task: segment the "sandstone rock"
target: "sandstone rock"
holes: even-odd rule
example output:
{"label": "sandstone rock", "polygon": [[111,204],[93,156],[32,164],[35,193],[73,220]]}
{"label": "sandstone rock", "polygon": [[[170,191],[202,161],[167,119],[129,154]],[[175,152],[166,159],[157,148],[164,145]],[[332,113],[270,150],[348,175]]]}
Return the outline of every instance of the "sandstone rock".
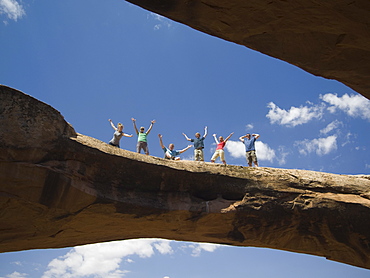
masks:
{"label": "sandstone rock", "polygon": [[201,1],[189,0],[126,0],[132,3],[203,32],[247,47],[295,65],[315,75],[337,80],[347,85],[366,97],[370,99],[370,2],[366,0],[315,1],[301,0],[288,0],[284,1],[268,0],[250,0],[246,1],[236,0],[205,0]]}
{"label": "sandstone rock", "polygon": [[322,256],[332,260],[370,269],[370,176],[357,176],[337,175],[310,171],[264,168],[254,168],[187,161],[169,161],[116,148],[98,140],[76,133],[55,109],[29,96],[8,87],[0,85],[0,252],[42,248],[55,248],[122,239],[154,237],[188,241],[217,243],[230,245],[264,247]]}

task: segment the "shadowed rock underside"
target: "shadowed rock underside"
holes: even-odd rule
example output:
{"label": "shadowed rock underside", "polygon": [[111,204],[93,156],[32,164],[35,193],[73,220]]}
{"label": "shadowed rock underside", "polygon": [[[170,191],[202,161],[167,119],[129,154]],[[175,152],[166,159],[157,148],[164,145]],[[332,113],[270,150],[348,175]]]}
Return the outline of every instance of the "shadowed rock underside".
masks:
{"label": "shadowed rock underside", "polygon": [[370,1],[364,0],[347,0],[325,1],[299,0],[250,0],[246,1],[234,0],[129,0],[127,1],[186,25],[205,33],[239,44],[287,62],[315,75],[340,81],[366,97],[370,99]]}
{"label": "shadowed rock underside", "polygon": [[116,148],[98,140],[77,133],[54,108],[20,92],[4,86],[0,87],[0,252],[45,248],[56,248],[123,239],[142,238],[162,238],[186,241],[218,243],[239,246],[264,247],[322,256],[332,260],[370,269],[370,176],[351,176],[290,169],[254,168],[187,161],[169,161]]}

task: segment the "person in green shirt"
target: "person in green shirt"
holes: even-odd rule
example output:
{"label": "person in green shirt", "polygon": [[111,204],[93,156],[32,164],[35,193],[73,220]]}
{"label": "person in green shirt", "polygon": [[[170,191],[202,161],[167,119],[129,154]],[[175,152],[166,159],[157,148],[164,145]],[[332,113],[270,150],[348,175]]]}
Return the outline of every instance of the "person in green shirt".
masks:
{"label": "person in green shirt", "polygon": [[146,132],[144,127],[140,127],[140,130],[137,129],[136,123],[136,119],[132,118],[131,117],[135,131],[138,136],[137,149],[137,153],[140,153],[142,148],[146,155],[149,155],[149,151],[147,143],[147,136],[150,132],[155,122],[155,120],[153,120],[152,119],[151,124]]}

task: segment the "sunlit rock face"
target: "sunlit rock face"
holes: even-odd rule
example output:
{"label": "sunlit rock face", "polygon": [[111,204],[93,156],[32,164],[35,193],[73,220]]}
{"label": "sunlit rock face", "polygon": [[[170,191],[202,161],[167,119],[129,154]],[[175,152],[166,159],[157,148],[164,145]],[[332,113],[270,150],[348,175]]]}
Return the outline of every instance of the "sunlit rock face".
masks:
{"label": "sunlit rock face", "polygon": [[370,96],[370,1],[364,0],[319,1],[297,0],[250,0],[246,1],[238,0],[206,0],[202,1],[190,0],[127,0],[132,3],[203,32],[247,47],[295,65],[315,75],[337,80],[349,86],[369,99]]}
{"label": "sunlit rock face", "polygon": [[205,242],[242,246],[265,247],[321,256],[337,261],[370,269],[370,176],[356,176],[338,175],[309,171],[266,168],[254,168],[187,161],[169,161],[116,148],[98,140],[76,133],[59,112],[48,105],[18,91],[4,86],[0,87],[0,252],[42,248],[55,248],[115,240],[137,238],[162,238],[186,241]]}

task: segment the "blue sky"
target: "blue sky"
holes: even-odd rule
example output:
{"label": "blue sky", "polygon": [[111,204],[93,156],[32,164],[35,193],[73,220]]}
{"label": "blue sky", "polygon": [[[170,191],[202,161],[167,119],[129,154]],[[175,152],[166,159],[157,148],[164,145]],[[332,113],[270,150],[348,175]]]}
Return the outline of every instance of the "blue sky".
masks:
{"label": "blue sky", "polygon": [[[173,142],[178,150],[188,145],[182,133],[192,137],[208,125],[208,135],[205,141],[205,160],[209,162],[216,145],[211,134],[226,136],[232,132],[236,132],[226,145],[226,160],[228,164],[246,166],[243,146],[237,138],[249,132],[261,134],[256,146],[260,166],[293,169],[303,169],[342,174],[368,174],[370,170],[369,140],[365,135],[370,123],[370,101],[339,82],[314,76],[292,65],[238,45],[202,33],[120,0],[61,0],[0,0],[0,83],[20,90],[56,108],[78,132],[108,142],[114,133],[107,119],[124,123],[126,133],[131,135],[134,131],[130,118],[136,118],[138,126],[148,127],[152,119],[157,120],[148,139],[151,156],[163,157],[163,152],[159,146],[157,134],[161,132],[165,146]],[[116,262],[104,274],[98,272],[104,268],[92,268],[96,273],[87,274],[82,270],[85,266],[76,259],[74,266],[66,267],[69,258],[85,257],[85,249],[98,250],[102,245],[54,250],[25,251],[0,255],[0,277],[67,277],[63,270],[68,270],[70,277],[223,277],[241,274],[262,277],[313,277],[369,277],[369,271],[310,256],[266,249],[229,247],[169,241],[143,240],[134,242],[116,242],[109,250],[124,249],[129,250],[105,254],[108,261]],[[121,139],[121,148],[135,151],[136,136]],[[182,159],[192,160],[193,153],[192,149],[182,154]],[[201,250],[195,257],[194,250]]]}

